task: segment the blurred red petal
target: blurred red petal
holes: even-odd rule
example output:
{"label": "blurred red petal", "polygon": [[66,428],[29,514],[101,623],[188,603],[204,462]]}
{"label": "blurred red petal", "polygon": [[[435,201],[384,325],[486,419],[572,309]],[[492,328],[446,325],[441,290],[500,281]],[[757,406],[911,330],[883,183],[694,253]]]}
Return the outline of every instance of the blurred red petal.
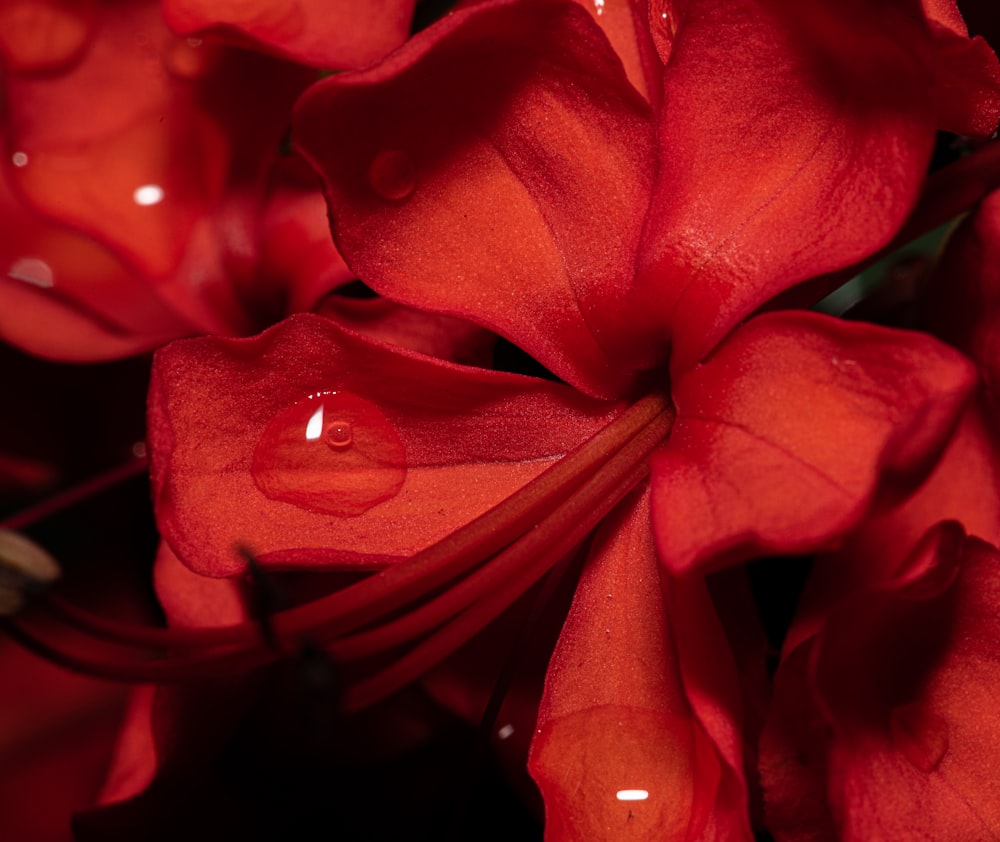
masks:
{"label": "blurred red petal", "polygon": [[207,31],[240,45],[254,46],[315,67],[338,70],[361,66],[377,60],[402,44],[408,34],[415,0],[366,0],[361,4],[347,0],[292,0],[162,0],[163,14],[169,26],[180,34],[190,35]]}
{"label": "blurred red petal", "polygon": [[[266,174],[276,155],[292,100],[310,79],[308,70],[252,54],[176,38],[163,26],[156,3],[136,2],[117,8],[93,7],[87,46],[76,60],[41,73],[26,69],[4,74],[6,145],[2,165],[6,182],[0,213],[6,226],[20,235],[5,240],[4,313],[23,307],[39,316],[5,321],[3,333],[24,346],[63,359],[106,358],[152,347],[170,337],[199,331],[246,332],[250,320],[236,294],[231,273],[253,243],[251,232]],[[28,33],[42,46],[48,44],[45,28]],[[47,316],[57,321],[45,331],[38,324]]]}
{"label": "blurred red petal", "polygon": [[164,536],[186,564],[204,575],[223,576],[241,572],[246,564],[236,549],[247,545],[265,566],[385,565],[415,553],[497,504],[612,419],[618,406],[588,399],[558,383],[458,366],[377,344],[317,316],[300,315],[289,319],[256,338],[244,340],[203,339],[177,342],[158,352],[154,368],[149,425],[158,521]]}
{"label": "blurred red petal", "polygon": [[659,129],[660,169],[641,256],[639,283],[651,305],[659,308],[673,340],[673,370],[683,370],[698,361],[742,319],[777,294],[806,279],[851,264],[888,242],[916,201],[935,135],[927,84],[929,38],[916,20],[891,4],[856,1],[834,7],[822,0],[791,4],[768,0],[696,0],[683,5],[664,78],[664,107]]}
{"label": "blurred red petal", "polygon": [[817,314],[788,312],[763,315],[742,326],[703,364],[677,377],[672,388],[678,416],[669,440],[652,456],[653,514],[660,557],[669,569],[677,571],[772,553],[783,554],[813,551],[843,536],[867,509],[882,471],[906,474],[927,470],[950,434],[976,380],[966,359],[927,336],[837,320]]}
{"label": "blurred red petal", "polygon": [[648,106],[627,81],[621,65],[590,17],[575,4],[494,2],[455,12],[418,36],[376,68],[332,77],[314,86],[299,102],[295,122],[295,139],[325,179],[335,241],[351,267],[364,282],[386,296],[409,305],[471,319],[512,340],[560,376],[589,393],[619,395],[631,379],[615,357],[613,332],[632,329],[620,297],[632,279],[634,250],[645,211],[653,164]]}

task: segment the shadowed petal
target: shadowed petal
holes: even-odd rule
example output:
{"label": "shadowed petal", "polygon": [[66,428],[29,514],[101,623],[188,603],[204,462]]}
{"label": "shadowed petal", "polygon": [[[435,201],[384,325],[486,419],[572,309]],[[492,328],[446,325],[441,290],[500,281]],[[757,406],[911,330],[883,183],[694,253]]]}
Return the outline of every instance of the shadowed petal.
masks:
{"label": "shadowed petal", "polygon": [[[999,552],[979,539],[964,539],[951,525],[933,533],[912,558],[910,568],[895,581],[845,602],[817,635],[810,656],[789,662],[805,679],[778,682],[779,701],[763,743],[765,783],[776,837],[780,841],[814,839],[816,827],[800,818],[801,793],[787,786],[797,747],[809,742],[814,773],[799,778],[825,788],[839,839],[854,842],[876,838],[943,840],[993,839],[1000,837],[1000,788],[995,774],[1000,728],[994,697],[1000,672]],[[780,709],[790,713],[792,721],[778,717]]]}

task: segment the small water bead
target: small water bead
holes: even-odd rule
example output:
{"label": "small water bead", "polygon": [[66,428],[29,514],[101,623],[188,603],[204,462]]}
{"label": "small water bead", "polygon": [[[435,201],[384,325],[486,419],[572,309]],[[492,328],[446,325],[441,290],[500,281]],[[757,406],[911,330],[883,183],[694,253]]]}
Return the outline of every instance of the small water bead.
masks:
{"label": "small water bead", "polygon": [[326,430],[325,439],[328,446],[337,451],[343,451],[349,449],[353,444],[353,427],[351,423],[347,421],[339,420],[331,423]]}
{"label": "small water bead", "polygon": [[11,159],[13,166],[20,168],[26,166],[29,161],[28,155],[22,151],[17,151],[12,154]]}
{"label": "small water bead", "polygon": [[277,413],[267,425],[253,454],[251,470],[255,485],[270,499],[286,502],[318,513],[342,516],[357,516],[398,494],[406,476],[406,457],[403,443],[394,427],[377,405],[348,391],[330,391],[311,395]]}
{"label": "small water bead", "polygon": [[133,192],[133,199],[136,204],[142,206],[151,206],[159,203],[163,200],[165,193],[161,186],[154,184],[147,184],[136,188]]}
{"label": "small water bead", "polygon": [[412,159],[408,153],[402,150],[391,149],[379,152],[369,165],[368,176],[372,188],[380,197],[393,201],[397,201],[407,198],[416,189],[417,173]]}
{"label": "small water bead", "polygon": [[891,743],[915,768],[926,774],[933,772],[940,764],[949,748],[949,727],[947,721],[920,702],[916,702],[895,707],[891,712],[889,724]]}

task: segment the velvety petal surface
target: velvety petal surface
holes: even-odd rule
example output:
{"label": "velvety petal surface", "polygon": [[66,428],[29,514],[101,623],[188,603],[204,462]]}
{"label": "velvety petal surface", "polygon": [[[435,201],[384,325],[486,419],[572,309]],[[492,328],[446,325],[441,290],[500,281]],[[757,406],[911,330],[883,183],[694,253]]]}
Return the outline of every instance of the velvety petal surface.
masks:
{"label": "velvety petal surface", "polygon": [[659,170],[640,260],[639,289],[673,339],[673,370],[687,369],[705,355],[737,323],[776,294],[808,278],[851,264],[888,242],[913,205],[923,179],[934,136],[934,117],[928,90],[929,34],[897,4],[852,1],[835,7],[823,0],[790,4],[774,0],[695,0],[681,5],[664,80],[663,108],[659,128]]}
{"label": "velvety petal surface", "polygon": [[157,517],[163,535],[187,566],[206,575],[223,576],[241,572],[246,564],[237,549],[246,545],[264,565],[314,567],[338,564],[384,565],[420,550],[497,504],[612,419],[619,406],[588,399],[561,384],[454,365],[375,343],[318,316],[294,316],[258,337],[245,340],[203,339],[177,342],[158,353],[154,367],[149,420]]}
{"label": "velvety petal surface", "polygon": [[671,389],[678,414],[671,436],[652,457],[653,516],[660,558],[669,570],[682,571],[701,565],[717,565],[764,554],[810,552],[841,538],[867,509],[882,471],[903,475],[927,470],[949,436],[975,383],[973,368],[962,356],[928,336],[832,319],[818,314],[786,312],[756,317],[733,334],[706,362],[678,376]]}
{"label": "velvety petal surface", "polygon": [[[799,689],[808,692],[798,700],[801,720],[818,713],[828,729],[828,744],[817,760],[825,766],[826,788],[838,839],[859,842],[875,838],[955,840],[991,839],[1000,834],[1000,793],[995,773],[1000,727],[994,700],[998,677],[1000,641],[998,574],[1000,555],[992,545],[946,530],[944,540],[932,541],[933,554],[915,553],[913,568],[890,585],[853,599],[831,618],[818,637]],[[780,787],[770,787],[770,808],[776,817],[793,817],[798,807]],[[808,833],[809,827],[789,818],[790,833],[776,832],[779,840],[829,838]],[[765,783],[769,766],[795,763],[793,756],[770,756],[774,738],[765,739]],[[785,732],[786,724],[775,718],[769,726],[775,733]]]}
{"label": "velvety petal surface", "polygon": [[190,35],[207,31],[240,44],[254,46],[315,67],[340,70],[364,65],[377,60],[401,44],[407,37],[415,0],[367,0],[361,4],[344,0],[291,0],[163,0],[163,14],[168,24],[179,34]]}
{"label": "velvety petal surface", "polygon": [[546,802],[546,840],[651,840],[750,839],[746,822],[727,814],[722,822],[715,809],[724,769],[711,738],[693,714],[686,697],[672,621],[665,607],[665,595],[674,585],[661,581],[648,520],[648,492],[636,491],[604,523],[598,533],[549,668],[528,766]]}
{"label": "velvety petal surface", "polygon": [[589,14],[574,3],[504,1],[454,12],[374,68],[329,78],[311,88],[298,104],[294,128],[296,142],[325,178],[334,237],[348,264],[363,281],[387,297],[413,306],[471,319],[512,340],[562,378],[593,394],[620,395],[630,381],[614,350],[628,328],[634,341],[638,313],[628,311],[622,297],[633,276],[633,258],[654,169],[649,108],[627,79],[619,61]]}

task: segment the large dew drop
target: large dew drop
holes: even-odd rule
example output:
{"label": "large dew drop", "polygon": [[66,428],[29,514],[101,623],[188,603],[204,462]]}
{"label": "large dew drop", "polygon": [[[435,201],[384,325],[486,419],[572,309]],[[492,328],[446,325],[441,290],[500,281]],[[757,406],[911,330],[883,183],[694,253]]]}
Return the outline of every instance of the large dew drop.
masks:
{"label": "large dew drop", "polygon": [[346,391],[332,391],[312,395],[279,412],[266,427],[254,452],[251,469],[256,486],[270,499],[286,502],[318,513],[342,516],[357,516],[398,493],[406,477],[405,449],[398,434],[383,412],[372,402]]}

